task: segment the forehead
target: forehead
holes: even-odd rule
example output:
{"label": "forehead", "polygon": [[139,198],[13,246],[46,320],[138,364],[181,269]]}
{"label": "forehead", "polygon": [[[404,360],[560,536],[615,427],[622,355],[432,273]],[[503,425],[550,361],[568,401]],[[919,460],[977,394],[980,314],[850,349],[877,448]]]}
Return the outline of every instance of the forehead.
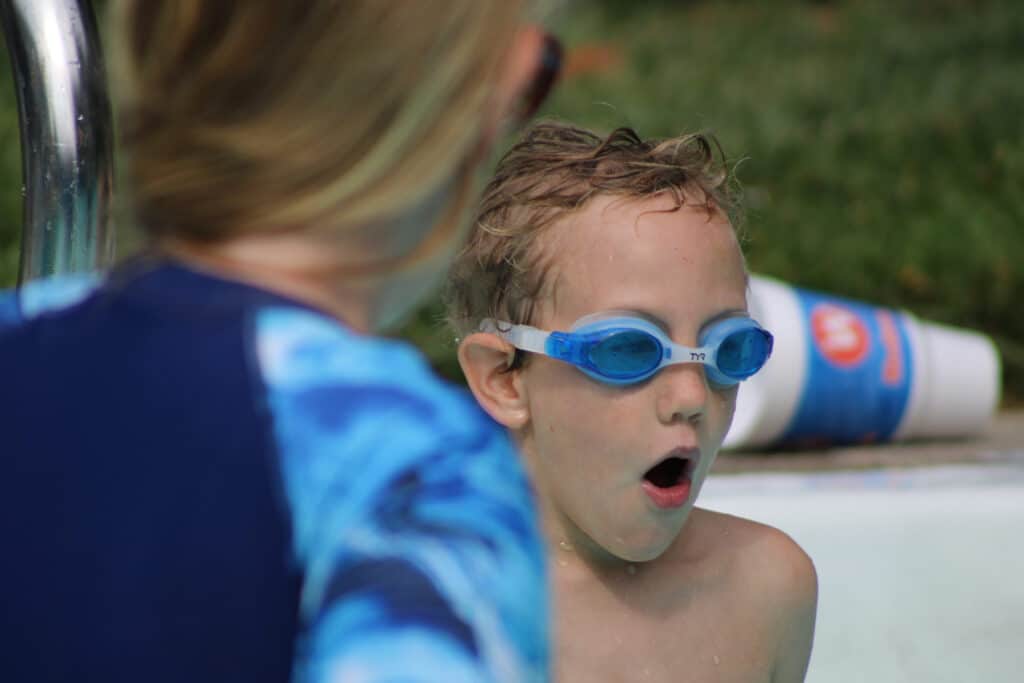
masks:
{"label": "forehead", "polygon": [[538,312],[548,319],[564,324],[592,312],[617,308],[649,311],[667,320],[714,314],[723,309],[744,309],[747,279],[745,265],[732,226],[721,212],[710,215],[704,206],[684,206],[672,212],[673,200],[663,196],[641,199],[600,196],[552,225],[541,245],[550,269]]}

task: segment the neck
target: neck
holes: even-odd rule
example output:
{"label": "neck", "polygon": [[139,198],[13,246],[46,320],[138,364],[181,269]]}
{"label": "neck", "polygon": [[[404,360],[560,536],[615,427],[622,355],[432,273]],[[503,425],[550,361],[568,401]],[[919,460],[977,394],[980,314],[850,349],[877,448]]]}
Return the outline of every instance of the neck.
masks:
{"label": "neck", "polygon": [[200,245],[178,241],[161,244],[159,249],[189,265],[216,275],[248,283],[309,304],[344,322],[351,329],[364,334],[375,328],[375,304],[377,288],[370,277],[354,278],[343,281],[329,275],[341,269],[336,258],[337,246],[318,243],[303,236],[291,235],[269,235],[265,236],[248,236],[213,245]]}
{"label": "neck", "polygon": [[613,554],[596,542],[573,522],[564,512],[557,507],[550,496],[538,485],[538,501],[546,544],[550,558],[563,570],[582,569],[598,577],[618,574],[624,571],[634,571],[641,563],[628,560]]}

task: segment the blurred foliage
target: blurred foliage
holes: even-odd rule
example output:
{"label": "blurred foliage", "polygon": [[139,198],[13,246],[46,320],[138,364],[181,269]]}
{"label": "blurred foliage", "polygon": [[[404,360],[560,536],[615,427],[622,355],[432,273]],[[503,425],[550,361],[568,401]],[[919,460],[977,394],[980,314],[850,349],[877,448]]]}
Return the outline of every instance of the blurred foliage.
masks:
{"label": "blurred foliage", "polygon": [[[737,167],[746,202],[746,249],[751,269],[805,287],[909,310],[922,318],[985,331],[996,340],[1004,360],[1005,386],[1011,402],[1024,396],[1024,319],[1016,305],[1024,300],[1024,17],[1018,0],[908,0],[841,2],[674,2],[666,0],[609,0],[570,4],[554,26],[570,47],[569,72],[544,113],[603,131],[622,125],[634,126],[642,136],[669,136],[696,129],[714,132]],[[408,332],[427,342],[442,369],[453,367],[426,329],[434,318],[427,311]]]}
{"label": "blurred foliage", "polygon": [[16,282],[21,233],[23,189],[17,103],[13,75],[10,67],[5,43],[0,42],[3,47],[0,51],[0,287],[10,287]]}
{"label": "blurred foliage", "polygon": [[[1003,356],[1006,387],[1012,401],[1024,398],[1024,319],[1015,308],[1024,296],[1024,17],[1018,0],[924,0],[776,1],[589,0],[563,3],[552,23],[569,48],[568,73],[544,113],[605,132],[620,125],[634,126],[642,136],[666,136],[697,129],[714,132],[737,167],[747,203],[746,246],[751,269],[806,287],[909,310],[922,318],[985,331],[995,339]],[[0,77],[0,284],[14,282],[20,219],[20,168],[16,109],[5,54]],[[458,377],[450,334],[440,325],[441,309],[433,302],[402,331],[424,347],[432,361],[446,375]]]}

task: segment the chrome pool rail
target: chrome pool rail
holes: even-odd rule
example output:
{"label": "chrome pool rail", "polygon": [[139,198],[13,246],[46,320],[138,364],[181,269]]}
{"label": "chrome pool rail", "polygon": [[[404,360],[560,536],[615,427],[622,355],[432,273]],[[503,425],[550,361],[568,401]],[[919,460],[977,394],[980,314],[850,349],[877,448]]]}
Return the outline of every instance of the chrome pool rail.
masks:
{"label": "chrome pool rail", "polygon": [[19,110],[23,176],[23,227],[19,283],[54,274],[95,270],[111,262],[115,242],[109,221],[113,178],[113,128],[107,81],[94,12],[89,0],[0,0],[0,16],[13,70]]}

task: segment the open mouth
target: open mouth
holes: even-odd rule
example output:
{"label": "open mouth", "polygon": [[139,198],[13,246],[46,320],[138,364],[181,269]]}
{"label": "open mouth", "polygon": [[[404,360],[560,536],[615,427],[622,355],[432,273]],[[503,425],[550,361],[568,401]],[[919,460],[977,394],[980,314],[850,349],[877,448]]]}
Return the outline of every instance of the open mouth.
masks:
{"label": "open mouth", "polygon": [[643,476],[642,488],[656,507],[663,509],[672,509],[682,507],[689,499],[691,488],[691,477],[694,467],[694,460],[675,456],[671,456],[664,459],[649,469]]}
{"label": "open mouth", "polygon": [[681,483],[684,478],[688,478],[689,461],[677,456],[673,456],[663,460],[647,471],[644,476],[644,480],[661,489],[671,488]]}

